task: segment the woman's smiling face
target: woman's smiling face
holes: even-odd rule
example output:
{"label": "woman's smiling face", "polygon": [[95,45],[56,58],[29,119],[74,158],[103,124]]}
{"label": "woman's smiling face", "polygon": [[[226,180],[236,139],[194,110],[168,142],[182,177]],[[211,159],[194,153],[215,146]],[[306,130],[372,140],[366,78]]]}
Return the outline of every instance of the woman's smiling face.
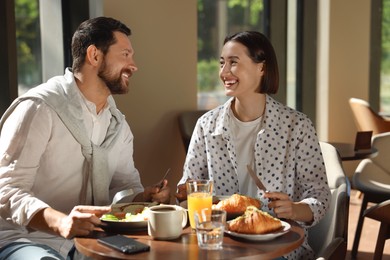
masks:
{"label": "woman's smiling face", "polygon": [[223,46],[220,59],[220,67],[219,76],[223,83],[225,90],[225,95],[230,96],[239,97],[255,93],[259,93],[261,80],[264,74],[264,70],[263,69],[264,63],[256,63],[249,57],[247,48],[240,43],[233,41],[229,41]]}

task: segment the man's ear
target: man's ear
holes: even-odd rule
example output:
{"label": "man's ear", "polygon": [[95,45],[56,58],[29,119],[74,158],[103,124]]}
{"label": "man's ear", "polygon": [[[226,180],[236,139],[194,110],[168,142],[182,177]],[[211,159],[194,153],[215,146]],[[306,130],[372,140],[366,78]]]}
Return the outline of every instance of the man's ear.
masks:
{"label": "man's ear", "polygon": [[99,62],[100,64],[101,51],[98,49],[97,49],[95,45],[91,45],[87,48],[86,57],[86,62],[87,62],[93,66],[98,66]]}

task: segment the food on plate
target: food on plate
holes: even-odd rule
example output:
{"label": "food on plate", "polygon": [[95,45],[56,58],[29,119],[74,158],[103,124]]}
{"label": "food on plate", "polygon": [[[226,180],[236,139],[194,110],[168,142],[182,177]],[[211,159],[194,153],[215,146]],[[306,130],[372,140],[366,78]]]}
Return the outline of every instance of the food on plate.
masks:
{"label": "food on plate", "polygon": [[253,206],[257,208],[261,208],[261,204],[260,200],[250,197],[238,194],[233,194],[233,195],[226,199],[220,201],[215,205],[213,205],[213,209],[217,209],[224,210],[228,213],[244,213],[248,206]]}
{"label": "food on plate", "polygon": [[115,207],[114,207],[110,213],[104,214],[100,219],[106,221],[125,222],[148,221],[148,212],[149,208],[145,206],[141,205],[125,205],[127,206]]}
{"label": "food on plate", "polygon": [[228,223],[228,229],[233,232],[247,234],[264,234],[276,231],[282,229],[282,222],[278,219],[272,216],[266,212],[262,211],[257,208],[253,206],[249,206],[245,211],[244,215],[238,217],[234,219]]}

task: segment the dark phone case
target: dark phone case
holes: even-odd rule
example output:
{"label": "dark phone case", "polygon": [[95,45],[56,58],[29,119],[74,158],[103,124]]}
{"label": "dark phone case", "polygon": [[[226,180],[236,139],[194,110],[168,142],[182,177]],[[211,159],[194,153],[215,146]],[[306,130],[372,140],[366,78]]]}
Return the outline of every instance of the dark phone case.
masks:
{"label": "dark phone case", "polygon": [[149,251],[150,247],[149,246],[145,244],[128,237],[121,235],[114,235],[116,236],[111,236],[100,238],[99,237],[98,242],[108,246],[121,252],[127,254],[131,254],[139,252]]}

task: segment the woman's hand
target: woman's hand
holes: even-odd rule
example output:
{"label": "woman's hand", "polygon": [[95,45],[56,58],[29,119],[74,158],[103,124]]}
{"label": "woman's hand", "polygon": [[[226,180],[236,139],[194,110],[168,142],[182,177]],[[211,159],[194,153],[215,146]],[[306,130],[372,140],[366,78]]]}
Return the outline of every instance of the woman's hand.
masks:
{"label": "woman's hand", "polygon": [[177,193],[176,191],[175,196],[179,202],[183,201],[187,199],[186,184],[184,183],[185,184],[181,184],[177,186]]}
{"label": "woman's hand", "polygon": [[264,197],[271,200],[268,205],[269,208],[273,210],[277,218],[290,219],[296,221],[309,222],[313,221],[313,214],[310,208],[306,203],[296,202],[292,201],[287,194],[279,192],[268,192],[264,194]]}

